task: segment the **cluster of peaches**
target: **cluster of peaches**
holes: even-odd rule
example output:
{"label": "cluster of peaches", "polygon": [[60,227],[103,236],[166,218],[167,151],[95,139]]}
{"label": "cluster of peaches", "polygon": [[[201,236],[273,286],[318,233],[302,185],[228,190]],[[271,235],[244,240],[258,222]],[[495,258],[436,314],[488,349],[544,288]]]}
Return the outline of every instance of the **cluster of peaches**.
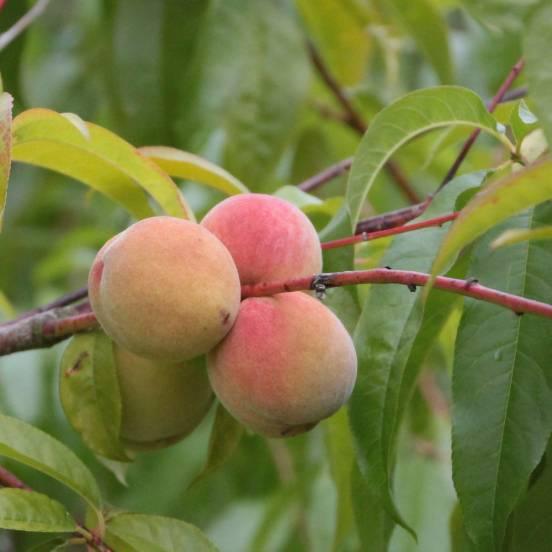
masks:
{"label": "cluster of peaches", "polygon": [[142,220],[109,240],[98,253],[89,274],[89,298],[94,312],[104,332],[112,339],[122,403],[121,439],[129,448],[146,449],[169,445],[190,433],[203,419],[215,395],[232,416],[252,430],[267,437],[291,436],[307,431],[339,409],[349,398],[356,378],[357,360],[352,340],[340,320],[309,292],[287,292],[268,297],[252,297],[241,300],[241,286],[313,275],[321,271],[322,259],[319,238],[308,218],[292,204],[270,195],[244,194],[227,199],[213,208],[199,224],[163,215]]}

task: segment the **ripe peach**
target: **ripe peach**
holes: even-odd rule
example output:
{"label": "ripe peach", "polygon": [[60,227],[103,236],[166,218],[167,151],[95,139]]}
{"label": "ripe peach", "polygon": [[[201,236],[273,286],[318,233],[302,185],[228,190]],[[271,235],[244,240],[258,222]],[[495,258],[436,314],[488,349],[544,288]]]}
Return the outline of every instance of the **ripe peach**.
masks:
{"label": "ripe peach", "polygon": [[89,274],[89,296],[92,308],[103,329],[115,342],[137,355],[161,360],[182,361],[204,354],[218,343],[230,329],[237,314],[240,298],[240,287],[238,273],[230,254],[219,240],[200,225],[169,216],[161,216],[145,219],[133,225],[107,242],[97,255]]}
{"label": "ripe peach", "polygon": [[320,272],[322,267],[322,258],[320,242],[314,227],[307,217],[297,207],[277,197],[261,194],[241,194],[229,198],[216,205],[204,218],[201,224],[217,236],[227,247],[235,261],[242,284],[253,284],[265,281],[273,281],[311,275]]}
{"label": "ripe peach", "polygon": [[243,301],[234,326],[226,337],[207,357],[209,377],[216,395],[234,417],[253,430],[268,437],[279,437],[295,435],[309,430],[321,420],[336,412],[349,398],[356,378],[357,360],[353,343],[343,324],[328,308],[312,297],[300,292],[278,294],[272,297],[248,298]]}
{"label": "ripe peach", "polygon": [[209,382],[205,365],[205,356],[191,361],[175,363],[148,359],[138,356],[118,346],[114,346],[114,355],[121,395],[122,407],[121,439],[130,449],[146,450],[167,446],[181,439],[193,431],[205,416],[213,400],[213,394]]}

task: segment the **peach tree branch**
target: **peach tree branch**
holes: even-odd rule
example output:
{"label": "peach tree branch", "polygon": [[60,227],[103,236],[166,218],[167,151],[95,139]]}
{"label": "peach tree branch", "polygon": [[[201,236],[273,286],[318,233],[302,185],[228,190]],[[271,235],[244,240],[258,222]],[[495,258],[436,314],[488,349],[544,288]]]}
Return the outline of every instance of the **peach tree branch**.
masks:
{"label": "peach tree branch", "polygon": [[[97,329],[99,325],[87,302],[76,306],[59,308],[29,316],[19,321],[0,324],[0,357],[18,351],[49,347],[77,333]],[[283,292],[313,290],[319,292],[323,291],[327,288],[363,284],[400,284],[405,286],[411,291],[415,291],[417,287],[425,286],[430,278],[429,274],[412,271],[380,268],[362,271],[350,271],[334,273],[324,273],[277,282],[270,282],[242,286],[242,298],[268,296]],[[465,280],[439,276],[434,283],[435,288],[495,304],[511,310],[519,315],[529,313],[552,319],[552,305],[501,291],[481,285],[474,279]]]}

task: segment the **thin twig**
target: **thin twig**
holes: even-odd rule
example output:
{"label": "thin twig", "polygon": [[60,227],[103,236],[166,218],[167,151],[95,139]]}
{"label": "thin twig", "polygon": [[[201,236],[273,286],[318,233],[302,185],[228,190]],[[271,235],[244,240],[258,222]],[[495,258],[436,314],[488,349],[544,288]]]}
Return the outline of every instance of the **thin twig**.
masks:
{"label": "thin twig", "polygon": [[66,294],[47,304],[28,311],[23,313],[18,317],[10,322],[11,323],[19,322],[20,321],[31,316],[57,308],[66,306],[82,300],[86,298],[88,293],[87,287],[83,287],[75,291]]}
{"label": "thin twig", "polygon": [[528,86],[523,86],[518,88],[511,90],[505,93],[500,103],[504,103],[512,101],[526,97],[528,93]]}
{"label": "thin twig", "polygon": [[[75,334],[98,328],[98,323],[88,303],[75,307],[65,307],[32,316],[14,324],[0,324],[0,356],[23,350],[43,348],[48,347]],[[284,292],[307,290],[318,290],[333,287],[363,284],[402,284],[414,291],[416,287],[426,285],[430,278],[429,274],[411,271],[386,269],[379,268],[365,271],[349,271],[337,273],[324,273],[285,281],[271,282],[242,286],[242,298],[268,296]],[[552,319],[552,305],[489,288],[470,280],[463,280],[439,276],[435,279],[434,288],[459,294],[492,303],[512,310],[517,314],[530,313]]]}
{"label": "thin twig", "polygon": [[6,31],[0,35],[0,51],[7,47],[14,40],[44,12],[50,0],[38,0],[29,11],[24,15],[11,27]]}
{"label": "thin twig", "polygon": [[387,229],[371,232],[364,232],[343,238],[321,243],[323,250],[333,249],[358,243],[382,238],[413,231],[420,229],[436,226],[440,226],[445,223],[458,218],[459,212],[455,212],[437,217],[409,225],[397,226]]}
{"label": "thin twig", "polygon": [[[366,132],[368,125],[354,107],[344,90],[335,78],[314,45],[311,41],[307,41],[307,46],[311,61],[321,78],[342,108],[345,114],[343,121],[352,129],[359,134],[362,135]],[[416,203],[420,201],[418,194],[412,187],[396,162],[388,161],[385,167],[386,170],[408,200],[412,203]]]}
{"label": "thin twig", "polygon": [[[420,286],[425,286],[430,279],[430,274],[412,271],[379,268],[365,271],[349,271],[337,273],[324,273],[313,276],[298,278],[286,281],[242,286],[242,298],[272,295],[283,292],[307,290],[318,290],[324,288],[371,283],[372,284],[402,284],[411,289]],[[492,303],[513,310],[516,314],[531,313],[547,318],[552,318],[552,305],[538,301],[518,296],[487,287],[473,281],[437,276],[433,284],[435,288],[459,294]]]}
{"label": "thin twig", "polygon": [[[459,168],[476,140],[481,132],[481,128],[476,128],[470,135],[464,144],[459,154],[451,167],[443,179],[435,193],[437,193],[449,182],[454,178]],[[511,70],[495,95],[487,105],[488,110],[491,114],[502,100],[504,96],[512,84],[524,67],[524,59],[520,58]]]}
{"label": "thin twig", "polygon": [[311,177],[296,186],[304,192],[308,192],[313,190],[325,183],[342,174],[349,170],[354,158],[350,157],[339,162],[331,166],[319,173]]}
{"label": "thin twig", "polygon": [[[355,233],[368,232],[375,230],[382,229],[404,224],[422,214],[429,205],[436,194],[449,182],[454,178],[458,170],[480,133],[480,129],[476,129],[467,139],[453,164],[443,179],[435,192],[428,197],[425,201],[390,213],[386,213],[372,217],[359,221]],[[487,105],[489,112],[493,112],[498,104],[504,100],[508,90],[523,68],[524,64],[523,59],[520,59],[512,68],[495,95]]]}
{"label": "thin twig", "polygon": [[[103,541],[101,538],[92,531],[88,529],[84,526],[77,523],[76,525],[77,529],[75,534],[82,536],[85,540],[86,543],[94,549],[100,552],[113,552]],[[32,491],[33,489],[27,485],[16,476],[5,468],[0,465],[0,486],[20,489],[28,491]]]}

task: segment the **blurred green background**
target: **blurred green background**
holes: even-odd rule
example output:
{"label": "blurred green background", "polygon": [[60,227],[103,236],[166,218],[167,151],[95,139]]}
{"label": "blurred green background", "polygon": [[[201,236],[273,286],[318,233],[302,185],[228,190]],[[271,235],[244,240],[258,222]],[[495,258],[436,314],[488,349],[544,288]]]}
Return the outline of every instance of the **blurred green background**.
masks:
{"label": "blurred green background", "polygon": [[[506,12],[492,2],[482,8],[474,1],[439,0],[419,2],[363,0],[51,0],[45,13],[21,36],[0,53],[0,69],[5,89],[15,97],[16,112],[37,106],[75,114],[118,133],[134,145],[170,145],[197,153],[226,168],[254,191],[274,191],[285,184],[293,184],[354,153],[360,136],[326,114],[340,109],[311,66],[304,41],[310,37],[361,114],[369,121],[382,106],[410,90],[447,82],[471,87],[485,99],[490,98],[520,53],[517,6]],[[71,447],[97,475],[107,501],[115,508],[174,516],[197,525],[225,552],[295,550],[328,551],[334,549],[335,514],[338,497],[331,475],[329,444],[326,422],[307,435],[283,441],[270,441],[247,434],[230,461],[217,472],[188,488],[205,459],[213,412],[189,438],[166,450],[140,455],[128,471],[126,487],[88,451],[61,412],[57,388],[57,365],[65,344],[47,350],[21,353],[0,359],[0,410],[44,429]],[[3,231],[0,235],[0,321],[85,284],[91,260],[104,241],[132,221],[120,207],[69,178],[27,166],[13,166]],[[448,519],[456,501],[450,475],[447,416],[432,417],[422,396],[415,396],[400,445],[405,451],[397,467],[399,505],[419,531],[419,546],[398,528],[390,550],[449,551]],[[450,165],[468,131],[431,133],[403,149],[396,158],[421,197],[433,190]],[[398,208],[408,203],[384,174],[371,193],[365,215]],[[80,503],[69,491],[27,469],[13,466],[28,484],[65,502],[76,512]],[[451,360],[450,336],[444,332],[427,361],[446,391]],[[199,219],[222,195],[190,182],[178,182]],[[494,148],[484,140],[462,168],[465,172],[496,164]],[[27,11],[32,2],[9,0],[0,12],[0,30],[5,30]],[[25,550],[43,537],[15,534],[0,540],[0,550]],[[342,196],[346,177],[338,178],[316,194],[323,198]],[[351,525],[340,542],[340,551],[359,548],[357,533]]]}

